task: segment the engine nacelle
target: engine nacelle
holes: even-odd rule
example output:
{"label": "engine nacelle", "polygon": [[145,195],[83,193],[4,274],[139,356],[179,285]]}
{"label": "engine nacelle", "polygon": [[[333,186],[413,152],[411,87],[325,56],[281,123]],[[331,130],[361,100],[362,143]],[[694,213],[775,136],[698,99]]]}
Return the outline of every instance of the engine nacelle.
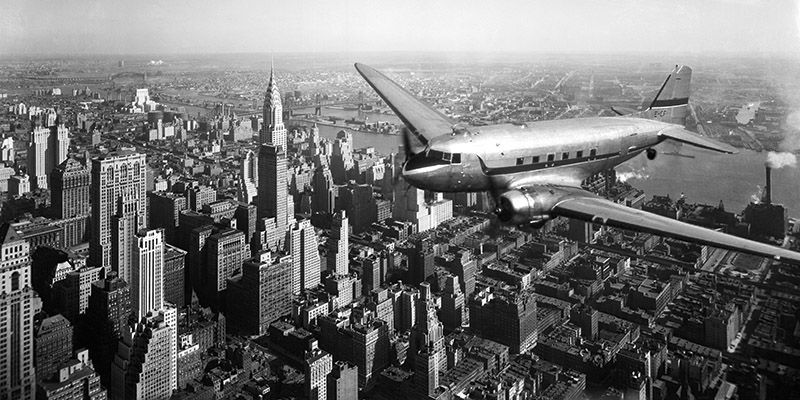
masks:
{"label": "engine nacelle", "polygon": [[511,223],[517,225],[524,224],[528,224],[532,226],[541,225],[547,220],[551,218],[550,213],[553,207],[564,194],[561,190],[541,187],[533,189],[518,189],[507,191],[499,196],[496,213],[500,221],[506,223]]}

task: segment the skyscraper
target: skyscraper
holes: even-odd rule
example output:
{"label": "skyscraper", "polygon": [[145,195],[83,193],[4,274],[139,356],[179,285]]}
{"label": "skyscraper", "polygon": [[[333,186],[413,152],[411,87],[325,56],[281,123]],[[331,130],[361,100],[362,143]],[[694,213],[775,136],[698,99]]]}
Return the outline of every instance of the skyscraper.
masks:
{"label": "skyscraper", "polygon": [[185,278],[186,280],[185,268],[187,252],[169,244],[165,244],[164,249],[163,286],[163,295],[164,301],[171,303],[179,309],[183,308],[185,304]]}
{"label": "skyscraper", "polygon": [[208,256],[206,266],[206,275],[208,279],[206,283],[207,297],[213,299],[212,308],[219,309],[223,307],[222,293],[226,290],[228,279],[239,274],[243,263],[250,255],[249,247],[245,241],[244,233],[238,230],[230,228],[226,228],[209,236],[206,242],[208,249]]}
{"label": "skyscraper", "polygon": [[27,171],[31,178],[32,189],[46,189],[48,181],[47,176],[49,172],[47,168],[51,163],[48,162],[48,156],[53,151],[48,151],[50,142],[50,130],[42,126],[36,126],[30,133],[30,138],[27,149]]}
{"label": "skyscraper", "polygon": [[317,213],[330,214],[334,212],[335,206],[335,198],[333,178],[330,170],[328,166],[323,164],[316,169],[312,178],[312,193],[311,204],[312,212]]}
{"label": "skyscraper", "polygon": [[331,274],[340,275],[345,275],[349,273],[349,221],[345,211],[339,211],[334,215],[330,235],[327,243],[328,251],[326,259],[327,265],[327,269]]}
{"label": "skyscraper", "polygon": [[446,355],[444,351],[444,340],[443,327],[436,315],[436,310],[429,283],[423,282],[420,286],[420,299],[417,303],[417,313],[419,317],[416,324],[412,330],[412,347],[414,354],[415,385],[418,391],[425,395],[431,395],[438,386],[439,382],[439,375],[446,367]]}
{"label": "skyscraper", "polygon": [[260,149],[258,162],[259,168],[258,203],[258,218],[276,217],[277,243],[267,243],[271,250],[277,250],[282,247],[288,225],[287,201],[288,197],[287,176],[288,172],[286,156],[277,145],[263,144]]}
{"label": "skyscraper", "polygon": [[35,364],[38,381],[43,381],[52,377],[54,373],[58,371],[61,364],[69,360],[72,354],[73,340],[73,328],[69,321],[60,314],[54,316],[42,319],[36,323],[35,332]]}
{"label": "skyscraper", "polygon": [[145,228],[146,204],[146,162],[144,154],[129,152],[113,152],[92,160],[92,180],[91,193],[92,207],[90,251],[89,262],[94,265],[104,267],[107,274],[112,266],[112,259],[118,259],[117,255],[112,254],[112,216],[117,213],[120,202],[128,205],[133,209],[123,210],[134,214],[136,229],[130,231],[131,227],[126,227],[132,237],[137,230]]}
{"label": "skyscraper", "polygon": [[351,180],[346,186],[339,189],[338,206],[341,209],[346,210],[351,219],[350,222],[354,234],[358,234],[369,228],[371,224],[377,221],[377,209],[376,202],[373,196],[373,186],[365,184],[357,184]]}
{"label": "skyscraper", "polygon": [[450,274],[445,279],[445,286],[444,293],[441,298],[441,313],[443,326],[446,332],[450,332],[462,326],[465,321],[466,308],[465,303],[465,298],[460,286],[458,279],[455,275]]}
{"label": "skyscraper", "polygon": [[237,196],[239,201],[248,204],[252,203],[257,194],[258,170],[258,159],[252,151],[248,150],[241,162],[240,171],[240,180],[239,185],[237,188]]}
{"label": "skyscraper", "polygon": [[306,396],[312,400],[326,400],[329,398],[327,392],[327,375],[331,372],[333,364],[333,357],[327,352],[318,348],[317,341],[313,340],[311,343],[311,349],[305,352],[305,388]]}
{"label": "skyscraper", "polygon": [[289,248],[292,259],[292,294],[299,294],[302,290],[313,288],[319,285],[321,281],[319,247],[316,233],[309,220],[302,220],[295,223],[295,225],[287,235],[289,238]]}
{"label": "skyscraper", "polygon": [[469,307],[470,327],[474,330],[481,333],[481,337],[496,341],[509,347],[510,352],[514,354],[522,354],[536,346],[537,336],[536,302],[534,297],[525,292],[519,293],[500,291],[496,293],[491,293],[489,287],[480,291],[476,291],[469,301]]}
{"label": "skyscraper", "polygon": [[148,312],[160,310],[163,303],[163,276],[164,254],[163,229],[141,230],[136,236],[133,248],[133,262],[131,276],[132,307],[137,320],[141,320]]}
{"label": "skyscraper", "polygon": [[178,231],[180,212],[186,210],[188,206],[186,197],[180,194],[169,192],[148,192],[150,222],[149,226],[152,228],[164,228],[165,242],[177,246],[179,242],[178,237]]}
{"label": "skyscraper", "polygon": [[167,399],[177,387],[177,313],[175,308],[159,306],[159,310],[136,323],[123,337],[119,344],[119,349],[112,366],[109,399]]}
{"label": "skyscraper", "polygon": [[51,209],[54,218],[61,219],[60,223],[64,228],[64,244],[68,247],[82,242],[85,235],[90,211],[89,195],[91,180],[89,169],[73,158],[69,158],[53,169],[50,175],[51,201]]}
{"label": "skyscraper", "polygon": [[332,372],[328,375],[327,389],[328,395],[328,399],[333,400],[358,400],[358,371],[356,366],[345,361],[338,361],[333,364]]}
{"label": "skyscraper", "polygon": [[236,307],[231,307],[227,314],[230,325],[239,333],[245,335],[265,335],[272,322],[285,315],[291,314],[292,300],[291,292],[292,272],[291,256],[275,257],[269,252],[265,251],[246,261],[242,266],[242,274],[228,281],[229,297],[237,299]]}
{"label": "skyscraper", "polygon": [[286,129],[283,123],[283,113],[281,97],[274,76],[274,68],[271,69],[269,84],[265,94],[263,110],[263,129],[261,130],[259,140],[260,144],[271,144],[278,147],[280,152],[285,154],[287,142],[287,134]]}
{"label": "skyscraper", "polygon": [[86,312],[87,337],[96,338],[87,343],[95,368],[100,375],[104,386],[110,389],[111,367],[117,348],[117,344],[124,331],[128,330],[128,320],[131,314],[130,288],[126,282],[119,278],[113,272],[105,279],[93,283],[89,300],[89,305]]}
{"label": "skyscraper", "polygon": [[49,176],[54,167],[60,164],[67,158],[69,145],[69,130],[62,124],[57,124],[57,117],[54,110],[51,115],[52,125],[47,124],[35,126],[30,134],[30,139],[28,144],[27,163],[28,173],[32,179],[32,184],[34,189],[44,189],[48,188]]}
{"label": "skyscraper", "polygon": [[34,367],[33,338],[33,303],[35,294],[31,286],[31,278],[30,245],[17,234],[8,224],[4,224],[0,230],[0,280],[3,284],[4,295],[0,297],[0,364],[0,391],[10,399],[24,399],[31,400],[35,398],[35,385],[36,377]]}

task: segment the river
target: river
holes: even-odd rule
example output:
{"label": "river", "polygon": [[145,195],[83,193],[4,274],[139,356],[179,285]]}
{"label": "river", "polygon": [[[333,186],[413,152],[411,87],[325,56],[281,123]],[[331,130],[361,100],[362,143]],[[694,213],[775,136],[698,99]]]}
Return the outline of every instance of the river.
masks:
{"label": "river", "polygon": [[[648,199],[655,195],[669,195],[675,200],[683,193],[689,202],[716,205],[722,200],[727,210],[739,214],[752,199],[760,199],[765,180],[765,164],[767,153],[742,150],[737,154],[730,155],[717,153],[685,145],[681,146],[666,142],[657,146],[658,156],[652,162],[642,155],[616,168],[619,174],[629,176],[628,182],[637,188],[644,190]],[[800,172],[796,166],[772,170],[772,198],[774,203],[782,204],[787,207],[790,216],[800,215]],[[353,131],[354,148],[374,147],[378,153],[385,154],[396,152],[402,140],[400,136]],[[336,134],[343,127],[329,126],[320,126],[320,136],[328,138],[335,138]],[[349,118],[355,115],[355,111],[342,111],[341,116]],[[694,158],[663,154],[676,151]],[[391,117],[384,114],[378,114],[382,117]]]}

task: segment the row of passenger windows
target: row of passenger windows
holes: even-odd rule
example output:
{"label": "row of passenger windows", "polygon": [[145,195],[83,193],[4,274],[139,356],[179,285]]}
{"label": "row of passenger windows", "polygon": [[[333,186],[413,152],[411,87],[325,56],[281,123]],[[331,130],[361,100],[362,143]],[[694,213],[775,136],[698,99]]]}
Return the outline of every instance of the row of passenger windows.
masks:
{"label": "row of passenger windows", "polygon": [[[542,156],[535,156],[531,157],[520,157],[516,159],[516,165],[533,164],[537,163],[542,162]],[[570,157],[573,155],[571,152],[562,152],[560,160],[566,160],[572,158],[582,158],[585,154],[583,150],[579,150],[574,153],[574,157]],[[550,153],[545,156],[547,162],[554,162],[556,159],[556,153]],[[597,149],[590,149],[589,153],[589,157],[592,158],[596,157],[597,153]]]}
{"label": "row of passenger windows", "polygon": [[428,150],[425,156],[436,159],[440,159],[447,162],[455,164],[461,164],[461,153],[451,153],[443,152],[435,150]]}

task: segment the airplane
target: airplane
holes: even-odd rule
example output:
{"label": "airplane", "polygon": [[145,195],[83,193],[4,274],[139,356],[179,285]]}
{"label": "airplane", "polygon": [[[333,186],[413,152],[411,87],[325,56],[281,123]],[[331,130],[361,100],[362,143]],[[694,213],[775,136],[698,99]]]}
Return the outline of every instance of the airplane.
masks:
{"label": "airplane", "polygon": [[735,149],[684,129],[683,124],[687,113],[692,69],[687,66],[675,66],[646,110],[625,113],[615,109],[622,116],[581,118],[530,122],[523,125],[501,124],[476,127],[457,124],[372,67],[356,62],[355,69],[405,124],[403,138],[406,155],[401,174],[405,181],[417,188],[437,192],[490,192],[496,204],[495,212],[500,222],[533,228],[541,228],[547,220],[560,216],[620,228],[648,233],[771,258],[800,265],[800,253],[711,230],[615,203],[583,189],[581,184],[586,178],[605,171],[643,153],[651,160],[656,157],[655,145],[667,140],[734,155]]}

